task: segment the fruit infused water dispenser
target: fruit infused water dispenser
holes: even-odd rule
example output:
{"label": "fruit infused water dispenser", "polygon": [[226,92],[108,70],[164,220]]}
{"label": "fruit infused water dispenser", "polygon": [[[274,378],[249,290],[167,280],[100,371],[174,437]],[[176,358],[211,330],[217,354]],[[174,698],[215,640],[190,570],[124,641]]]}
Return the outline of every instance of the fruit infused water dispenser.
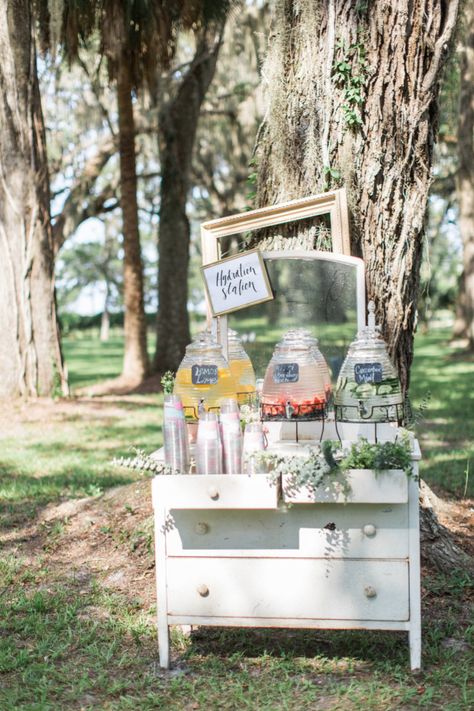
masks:
{"label": "fruit infused water dispenser", "polygon": [[319,342],[317,338],[311,335],[311,332],[307,329],[300,328],[296,329],[291,329],[285,334],[284,339],[288,337],[296,338],[301,337],[310,347],[311,352],[320,366],[325,390],[326,400],[327,404],[330,401],[332,389],[331,376],[328,364],[322,353],[319,349]]}
{"label": "fruit infused water dispenser", "polygon": [[227,361],[224,357],[222,346],[217,342],[209,331],[204,331],[198,335],[197,339],[187,346],[185,356],[178,369],[173,393],[181,396],[185,415],[189,419],[197,420],[204,411],[218,411],[222,398],[236,398],[236,386]]}
{"label": "fruit infused water dispenser", "polygon": [[404,414],[403,399],[400,383],[397,372],[389,357],[386,346],[375,324],[375,305],[371,301],[368,306],[368,326],[363,328],[351,344],[337,380],[334,402],[336,420],[342,422],[395,422],[402,423]]}
{"label": "fruit infused water dispenser", "polygon": [[261,398],[262,418],[266,420],[311,420],[324,418],[326,410],[326,394],[321,365],[314,356],[308,343],[300,334],[294,335],[290,334],[285,335],[276,346],[271,360],[267,368],[263,385]]}
{"label": "fruit infused water dispenser", "polygon": [[247,404],[255,393],[256,389],[256,378],[252,363],[243,346],[241,339],[236,331],[228,328],[228,359],[231,373],[234,378],[238,400],[239,404]]}

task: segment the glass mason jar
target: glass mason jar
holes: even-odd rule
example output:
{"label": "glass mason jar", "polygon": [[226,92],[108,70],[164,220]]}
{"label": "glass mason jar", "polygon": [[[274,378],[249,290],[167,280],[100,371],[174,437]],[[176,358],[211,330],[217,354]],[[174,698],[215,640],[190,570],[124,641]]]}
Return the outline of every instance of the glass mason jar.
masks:
{"label": "glass mason jar", "polygon": [[299,335],[286,334],[276,346],[271,360],[267,368],[262,390],[262,415],[264,419],[313,419],[322,417],[325,413],[326,403],[325,386],[320,365],[316,360],[308,343]]}
{"label": "glass mason jar", "polygon": [[241,339],[236,331],[228,328],[228,359],[231,372],[235,382],[238,400],[239,404],[246,404],[251,400],[256,390],[256,381],[255,374],[252,363],[242,344]]}
{"label": "glass mason jar", "polygon": [[362,329],[350,346],[340,371],[336,386],[334,402],[336,419],[342,422],[403,422],[403,399],[400,383],[396,369],[390,359],[384,341],[373,324]]}
{"label": "glass mason jar", "polygon": [[191,344],[187,346],[185,356],[180,365],[176,374],[174,393],[181,396],[186,417],[195,420],[205,411],[213,410],[219,411],[221,398],[236,398],[236,391],[235,382],[228,363],[223,354],[222,346],[217,342],[209,331],[203,331]]}

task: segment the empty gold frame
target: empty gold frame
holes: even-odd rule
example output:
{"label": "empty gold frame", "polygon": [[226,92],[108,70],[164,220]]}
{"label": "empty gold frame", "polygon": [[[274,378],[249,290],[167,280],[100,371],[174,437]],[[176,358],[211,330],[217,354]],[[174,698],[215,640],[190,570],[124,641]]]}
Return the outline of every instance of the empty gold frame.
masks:
{"label": "empty gold frame", "polygon": [[202,253],[202,260],[203,266],[222,258],[219,242],[221,238],[314,217],[329,215],[332,246],[332,253],[350,256],[350,241],[347,202],[345,188],[329,192],[258,209],[206,222],[201,225]]}

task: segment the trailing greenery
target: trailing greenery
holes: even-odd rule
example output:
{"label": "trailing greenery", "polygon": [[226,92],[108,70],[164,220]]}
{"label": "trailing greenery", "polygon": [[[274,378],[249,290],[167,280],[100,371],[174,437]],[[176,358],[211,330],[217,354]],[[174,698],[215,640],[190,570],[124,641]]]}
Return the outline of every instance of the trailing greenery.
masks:
{"label": "trailing greenery", "polygon": [[366,438],[361,438],[345,449],[340,442],[329,440],[322,442],[320,446],[308,448],[306,456],[296,455],[291,456],[269,452],[258,453],[252,457],[259,467],[266,467],[271,481],[275,484],[285,475],[285,493],[290,495],[304,488],[314,493],[324,480],[336,474],[343,474],[351,469],[366,469],[378,472],[391,469],[402,469],[407,476],[412,476],[411,445],[408,433],[395,442],[370,443]]}
{"label": "trailing greenery", "polygon": [[158,460],[148,455],[142,450],[135,449],[135,457],[123,457],[115,458],[112,462],[114,466],[122,467],[135,470],[135,471],[148,472],[155,475],[162,475],[181,474],[181,472],[174,469],[160,460]]}
{"label": "trailing greenery", "polygon": [[[259,467],[267,469],[270,481],[274,484],[280,483],[281,477],[285,476],[285,493],[289,495],[297,492],[302,488],[306,488],[313,494],[323,481],[323,479],[336,469],[325,456],[320,447],[309,447],[305,457],[296,455],[291,456],[269,452],[258,453],[252,457]],[[331,452],[331,460],[334,453]]]}
{"label": "trailing greenery", "polygon": [[334,63],[333,71],[334,81],[343,91],[344,103],[342,107],[345,122],[348,127],[355,130],[361,127],[363,123],[361,115],[361,107],[363,103],[363,89],[366,82],[368,67],[368,63],[366,57],[366,50],[364,46],[360,41],[352,44],[348,48],[341,40],[336,47],[342,51],[342,57]]}

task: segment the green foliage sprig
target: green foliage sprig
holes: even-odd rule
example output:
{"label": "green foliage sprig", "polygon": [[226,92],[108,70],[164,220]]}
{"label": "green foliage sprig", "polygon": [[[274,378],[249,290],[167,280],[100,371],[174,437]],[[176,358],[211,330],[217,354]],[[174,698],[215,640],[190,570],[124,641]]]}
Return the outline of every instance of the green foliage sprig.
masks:
{"label": "green foliage sprig", "polygon": [[137,471],[148,472],[157,475],[164,475],[181,474],[181,472],[173,468],[161,461],[147,455],[144,451],[135,448],[135,456],[127,458],[125,457],[114,458],[112,462],[113,466],[123,467]]}
{"label": "green foliage sprig", "polygon": [[296,455],[290,456],[269,452],[263,452],[252,455],[258,467],[266,468],[271,482],[277,484],[283,475],[287,478],[285,486],[285,493],[290,494],[297,492],[301,488],[306,487],[313,493],[325,478],[337,469],[337,455],[332,448],[322,447],[310,447],[305,457]]}
{"label": "green foliage sprig", "polygon": [[413,411],[409,397],[407,395],[405,402],[405,428],[411,430],[412,430],[419,426],[424,420],[426,411],[428,410],[431,398],[431,391],[428,390],[415,411]]}
{"label": "green foliage sprig", "polygon": [[333,64],[333,74],[335,83],[343,90],[344,103],[342,107],[345,122],[348,127],[354,130],[362,127],[361,107],[363,103],[363,91],[367,80],[368,68],[368,62],[366,58],[366,49],[362,42],[358,41],[347,47],[341,40],[336,46],[341,50],[342,56]]}
{"label": "green foliage sprig", "polygon": [[339,464],[340,470],[345,471],[352,469],[369,469],[378,472],[390,469],[402,469],[408,477],[413,475],[411,455],[411,445],[408,433],[405,433],[399,440],[376,443],[369,443],[367,439],[362,437],[356,442],[352,443],[349,449]]}
{"label": "green foliage sprig", "polygon": [[173,392],[175,381],[175,374],[171,371],[166,371],[162,377],[160,381],[163,389],[164,394],[172,394]]}

